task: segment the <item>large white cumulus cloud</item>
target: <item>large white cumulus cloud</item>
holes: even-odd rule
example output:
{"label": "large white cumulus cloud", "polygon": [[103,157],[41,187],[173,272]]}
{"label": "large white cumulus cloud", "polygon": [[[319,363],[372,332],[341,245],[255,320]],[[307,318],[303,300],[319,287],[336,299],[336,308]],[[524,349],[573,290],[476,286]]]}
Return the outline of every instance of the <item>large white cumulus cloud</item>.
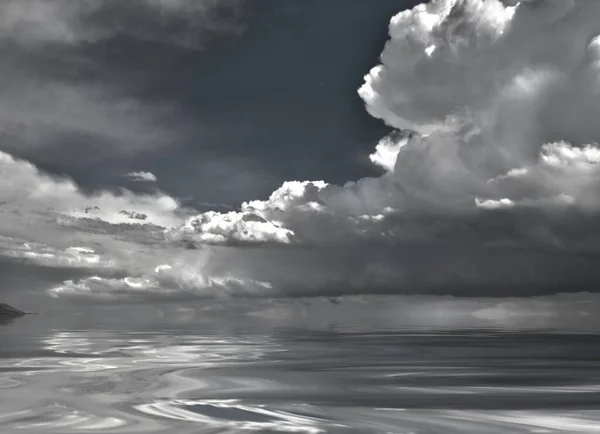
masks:
{"label": "large white cumulus cloud", "polygon": [[[545,271],[541,256],[521,267],[488,249],[525,249],[531,256],[560,253],[589,271],[577,255],[594,251],[598,246],[592,223],[600,205],[600,173],[598,166],[600,127],[596,119],[600,116],[600,3],[591,0],[565,1],[509,2],[473,0],[434,0],[393,16],[390,25],[390,38],[377,65],[367,76],[359,92],[369,112],[395,128],[412,130],[411,134],[395,134],[382,140],[370,159],[388,172],[379,178],[363,179],[340,186],[299,183],[293,203],[283,205],[274,199],[289,193],[289,185],[285,185],[268,200],[247,203],[235,214],[206,213],[195,218],[200,241],[215,242],[206,235],[218,227],[220,244],[261,241],[285,244],[295,243],[330,247],[332,242],[357,248],[364,243],[401,242],[395,251],[399,258],[416,247],[437,252],[422,260],[436,267],[437,278],[429,278],[422,264],[420,276],[411,263],[407,281],[407,260],[399,259],[379,268],[387,269],[388,286],[406,290],[406,285],[438,280],[456,284],[500,281],[541,283],[556,279],[556,273]],[[226,231],[222,222],[260,219],[255,231],[247,224],[229,225]],[[363,271],[377,262],[366,253],[360,266]],[[349,275],[336,277],[333,266],[331,280],[351,284]],[[447,251],[436,261],[440,249]],[[490,264],[481,263],[488,256]]]}
{"label": "large white cumulus cloud", "polygon": [[[111,298],[138,295],[184,296],[247,295],[334,295],[373,293],[431,293],[516,295],[591,289],[600,277],[594,258],[600,251],[600,237],[596,228],[600,210],[600,4],[595,0],[542,0],[525,2],[490,0],[433,0],[392,17],[389,38],[378,65],[367,76],[359,92],[370,114],[401,131],[381,140],[370,159],[386,172],[379,177],[365,178],[339,186],[319,181],[288,181],[265,200],[247,201],[237,211],[196,213],[179,210],[172,198],[101,194],[92,197],[104,211],[89,208],[112,230],[144,214],[139,224],[160,229],[152,231],[155,249],[124,276],[95,276],[63,282],[50,291],[55,296],[79,295]],[[82,199],[75,186],[63,180],[53,184],[53,193],[28,186],[26,178],[10,193],[13,204],[21,200],[27,206],[62,203],[65,210],[75,203],[90,203],[90,196]],[[140,243],[131,231],[119,235],[120,242]],[[69,218],[85,219],[85,210],[67,212]],[[33,171],[24,165],[14,176]]]}
{"label": "large white cumulus cloud", "polygon": [[274,243],[289,244],[295,241],[295,234],[293,230],[284,227],[285,219],[289,216],[305,211],[318,210],[320,206],[317,193],[327,185],[323,181],[318,182],[287,182],[272,194],[268,200],[264,201],[256,200],[242,204],[240,211],[233,211],[225,213],[210,211],[189,218],[183,226],[170,233],[172,237],[185,239],[202,244],[251,244]]}
{"label": "large white cumulus cloud", "polygon": [[[261,213],[260,218],[291,230],[297,235],[310,231],[309,226],[326,217],[354,227],[357,217],[376,221],[392,210],[401,213],[474,215],[481,208],[504,208],[521,206],[543,208],[558,206],[595,212],[600,204],[598,176],[600,125],[595,119],[600,115],[600,3],[589,0],[521,2],[511,5],[495,0],[435,0],[398,14],[390,22],[390,38],[381,57],[382,63],[371,70],[359,91],[370,113],[396,128],[415,131],[410,138],[397,134],[383,140],[370,158],[389,172],[378,179],[365,179],[342,186],[327,186],[299,192],[304,207],[282,207],[270,200],[245,204],[236,219],[251,218],[250,204]],[[233,219],[231,215],[207,213],[197,220],[214,222]],[[262,241],[290,243],[290,237],[279,236],[262,237]],[[239,231],[247,231],[246,224],[219,240],[240,239]],[[289,188],[285,185],[274,196]],[[249,242],[257,237],[245,236]]]}
{"label": "large white cumulus cloud", "polygon": [[492,200],[528,201],[564,195],[572,197],[575,205],[595,209],[599,203],[595,194],[597,141],[600,136],[600,128],[595,120],[600,112],[600,76],[599,63],[600,3],[586,0],[522,2],[510,7],[498,1],[465,0],[461,1],[432,1],[396,15],[390,25],[391,38],[382,55],[382,64],[374,68],[359,91],[370,113],[394,127],[411,129],[419,133],[400,150],[394,171],[396,180],[411,197],[415,197],[429,206],[470,207],[478,196]]}

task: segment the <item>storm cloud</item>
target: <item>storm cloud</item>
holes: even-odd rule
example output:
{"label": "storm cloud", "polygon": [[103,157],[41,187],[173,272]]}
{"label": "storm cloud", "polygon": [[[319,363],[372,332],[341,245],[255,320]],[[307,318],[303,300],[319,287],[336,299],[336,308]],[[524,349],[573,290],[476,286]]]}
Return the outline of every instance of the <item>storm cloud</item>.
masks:
{"label": "storm cloud", "polygon": [[[104,172],[104,178],[125,166],[133,167],[143,154],[170,147],[186,138],[196,126],[172,99],[152,100],[141,95],[156,77],[155,71],[132,75],[123,69],[121,52],[138,51],[151,44],[199,52],[219,38],[243,32],[242,0],[165,1],[161,0],[105,1],[34,0],[25,2],[9,0],[0,3],[0,44],[4,53],[0,66],[4,78],[0,90],[0,136],[3,150],[59,171],[75,167],[92,172]],[[89,170],[97,163],[105,164],[104,171]]]}
{"label": "storm cloud", "polygon": [[[158,190],[146,194],[128,190],[87,192],[69,179],[51,177],[25,161],[0,153],[0,168],[10,182],[0,186],[3,256],[36,265],[86,269],[87,276],[48,283],[49,296],[116,300],[139,299],[186,299],[196,297],[289,297],[382,294],[432,294],[516,296],[593,291],[600,275],[596,263],[600,248],[597,224],[600,209],[600,124],[600,4],[593,0],[514,2],[494,0],[434,0],[394,15],[389,26],[389,39],[377,65],[368,73],[358,92],[370,114],[396,131],[379,141],[369,160],[384,173],[336,185],[321,180],[285,182],[266,199],[244,201],[238,209],[229,212],[197,210]],[[26,25],[12,30],[28,47],[48,38],[63,44],[109,37],[93,27],[73,37],[77,24],[101,13],[83,2],[84,12],[76,8],[60,16],[62,21],[29,34]],[[151,113],[160,117],[161,107],[143,108],[143,117],[130,101],[121,112],[110,112],[119,119],[110,131],[119,131],[119,124],[161,137]],[[135,5],[143,11],[165,7],[161,14],[173,14],[192,2],[146,2]],[[139,28],[119,24],[110,32],[144,32]],[[54,124],[54,112],[44,108],[45,123]],[[181,44],[187,39],[171,35],[166,42]],[[131,179],[155,181],[147,176],[131,172]],[[184,18],[186,32],[199,31]],[[13,96],[24,105],[25,96]],[[94,128],[79,124],[84,132]],[[27,104],[21,113],[31,113]],[[103,104],[91,104],[95,111]]]}

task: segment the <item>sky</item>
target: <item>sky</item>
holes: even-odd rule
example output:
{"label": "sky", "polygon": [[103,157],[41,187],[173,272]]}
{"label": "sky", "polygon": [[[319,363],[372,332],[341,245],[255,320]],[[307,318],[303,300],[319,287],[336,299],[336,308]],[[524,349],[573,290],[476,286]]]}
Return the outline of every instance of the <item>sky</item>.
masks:
{"label": "sky", "polygon": [[[10,86],[4,90],[5,98],[4,132],[7,152],[26,159],[47,171],[71,176],[85,189],[112,188],[123,186],[123,172],[150,171],[161,179],[160,188],[201,207],[203,202],[235,206],[250,198],[266,197],[287,179],[322,179],[337,183],[380,173],[369,164],[368,154],[389,128],[368,115],[355,91],[377,58],[386,39],[388,18],[411,3],[401,0],[383,0],[374,7],[362,1],[252,1],[210,0],[170,2],[149,0],[124,3],[112,0],[96,2],[93,8],[73,5],[67,0],[54,0],[25,3],[13,1],[5,5],[7,20],[14,17],[3,43],[12,55],[4,69],[11,72]],[[77,33],[77,27],[92,23],[91,29]],[[128,188],[139,189],[139,185],[126,184]],[[59,113],[51,114],[59,103]]]}
{"label": "sky", "polygon": [[16,304],[74,301],[174,303],[208,299],[329,297],[380,295],[428,295],[514,298],[597,291],[600,199],[600,3],[594,0],[433,0],[429,2],[340,0],[132,0],[128,1],[6,0],[0,4],[0,44],[3,48],[0,111],[0,239],[0,296]]}

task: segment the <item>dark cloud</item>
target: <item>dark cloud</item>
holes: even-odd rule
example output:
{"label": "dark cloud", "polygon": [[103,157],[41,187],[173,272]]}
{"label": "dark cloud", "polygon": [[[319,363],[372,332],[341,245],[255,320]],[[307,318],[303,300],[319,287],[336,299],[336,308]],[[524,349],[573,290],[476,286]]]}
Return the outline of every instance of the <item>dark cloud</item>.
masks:
{"label": "dark cloud", "polygon": [[[32,161],[47,170],[72,175],[82,180],[86,187],[113,186],[125,172],[134,171],[140,154],[162,150],[189,139],[197,123],[172,99],[153,102],[136,92],[135,86],[152,86],[158,70],[170,69],[171,65],[151,61],[161,50],[163,54],[185,51],[200,53],[220,38],[227,38],[241,33],[243,25],[243,0],[221,1],[206,0],[191,2],[152,0],[120,2],[110,0],[103,2],[53,0],[24,2],[8,0],[0,5],[3,27],[0,33],[0,44],[5,54],[0,64],[4,79],[0,89],[0,133],[3,149]],[[118,59],[136,57],[136,62],[125,68]],[[103,170],[90,170],[102,163]]]}
{"label": "dark cloud", "polygon": [[[596,291],[598,246],[596,223],[600,209],[598,127],[599,100],[600,8],[596,2],[524,2],[510,7],[499,1],[479,2],[436,0],[396,14],[399,2],[374,6],[352,0],[342,14],[337,3],[266,1],[223,12],[215,3],[149,1],[71,6],[48,28],[56,3],[49,3],[40,28],[31,34],[19,27],[13,53],[23,50],[26,63],[43,57],[41,47],[60,47],[69,62],[81,62],[83,76],[51,68],[22,75],[29,67],[9,56],[14,87],[5,89],[7,105],[1,117],[16,128],[5,130],[28,146],[11,145],[10,152],[26,156],[44,170],[0,152],[0,167],[12,180],[0,188],[3,257],[22,262],[33,270],[73,269],[77,276],[46,280],[51,297],[121,301],[255,297],[330,297],[383,294],[534,296],[564,292]],[[361,77],[377,60],[372,47],[392,14],[388,42],[377,66]],[[132,191],[113,188],[127,175],[160,181],[154,186],[130,185]],[[202,13],[211,23],[189,19],[182,11]],[[229,35],[213,41],[202,32],[223,35],[213,24]],[[59,152],[78,148],[82,154],[70,157]],[[69,172],[74,180],[44,172]],[[78,33],[77,22],[95,22]],[[210,210],[205,202],[217,202],[221,210]],[[240,18],[245,26],[242,36],[237,31]],[[25,118],[35,126],[18,126]],[[91,168],[97,154],[102,165]],[[38,87],[27,88],[34,76]],[[240,199],[235,210],[226,206]]]}
{"label": "dark cloud", "polygon": [[[36,43],[23,46],[11,38],[8,52],[15,65],[11,88],[17,93],[36,88],[30,99],[19,97],[11,112],[12,122],[5,130],[4,148],[49,170],[74,176],[84,188],[119,184],[122,173],[144,169],[155,173],[169,191],[201,201],[235,204],[249,197],[263,197],[287,179],[323,179],[338,183],[374,172],[366,158],[375,142],[388,129],[367,115],[354,92],[385,41],[387,22],[390,16],[407,5],[403,2],[387,0],[374,8],[360,1],[326,2],[308,1],[300,5],[275,0],[248,4],[244,2],[184,1],[172,3],[147,0],[136,2],[79,2],[84,6],[74,6],[73,2],[57,0],[44,4],[54,12],[43,22],[51,33],[58,23],[78,33],[74,41],[37,34]],[[42,112],[47,117],[35,123],[22,113]],[[198,43],[194,46],[177,43],[182,33]],[[103,170],[89,170],[97,162],[103,163]]]}

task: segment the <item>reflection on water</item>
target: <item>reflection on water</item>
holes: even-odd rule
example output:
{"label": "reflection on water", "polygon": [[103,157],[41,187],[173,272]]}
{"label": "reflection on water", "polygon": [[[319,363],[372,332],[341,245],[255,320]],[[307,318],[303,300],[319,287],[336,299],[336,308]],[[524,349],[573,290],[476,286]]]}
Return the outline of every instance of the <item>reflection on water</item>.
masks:
{"label": "reflection on water", "polygon": [[49,329],[41,323],[34,327],[25,320],[0,327],[0,433],[161,433],[168,430],[178,433],[411,433],[415,434],[460,433],[492,434],[507,433],[600,433],[600,334],[549,333],[418,331],[382,329],[259,327],[254,324],[231,331],[216,330],[200,322],[178,328],[145,330],[83,330]]}

